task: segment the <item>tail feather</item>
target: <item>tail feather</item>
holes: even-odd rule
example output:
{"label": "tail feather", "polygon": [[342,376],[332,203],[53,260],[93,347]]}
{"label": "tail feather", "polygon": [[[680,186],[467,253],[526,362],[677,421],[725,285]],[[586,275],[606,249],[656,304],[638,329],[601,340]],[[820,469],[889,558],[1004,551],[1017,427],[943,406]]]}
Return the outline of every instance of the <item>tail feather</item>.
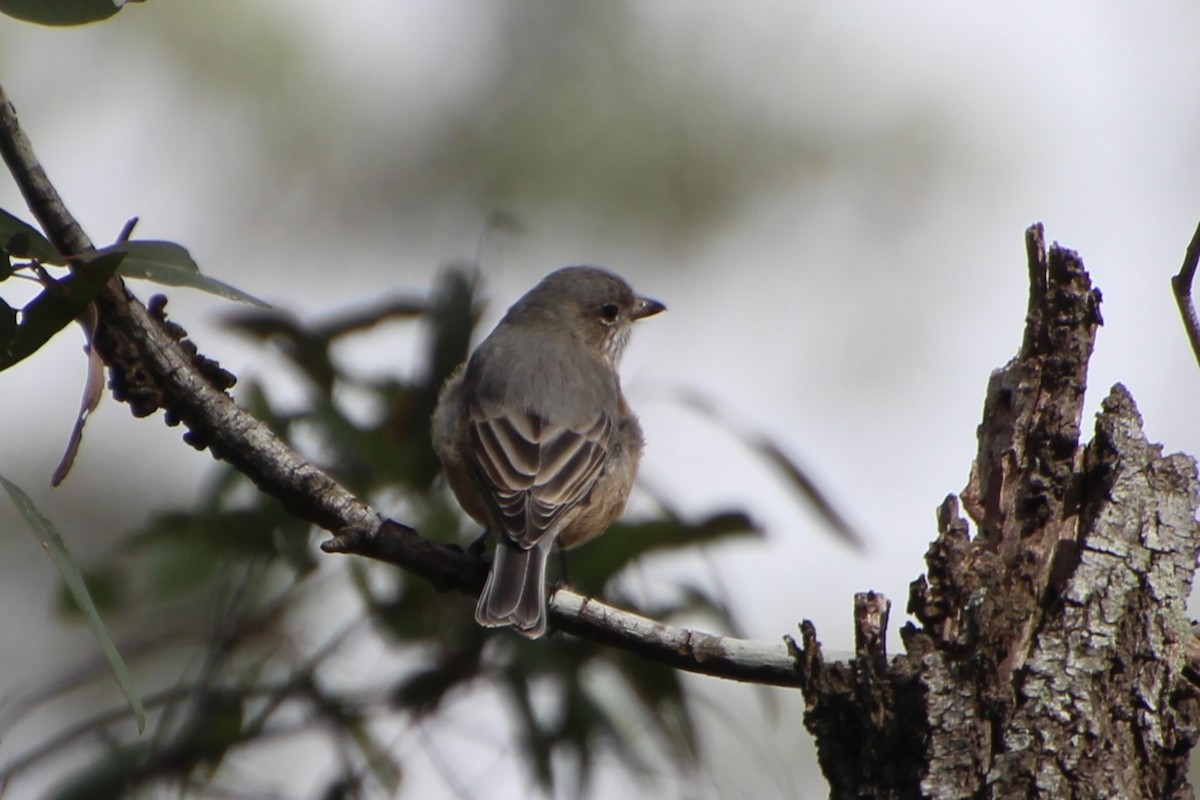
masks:
{"label": "tail feather", "polygon": [[510,625],[527,638],[539,638],[546,630],[546,601],[545,578],[547,557],[553,542],[546,536],[531,548],[525,549],[504,543],[497,544],[492,568],[476,608],[476,621],[483,626],[493,627]]}

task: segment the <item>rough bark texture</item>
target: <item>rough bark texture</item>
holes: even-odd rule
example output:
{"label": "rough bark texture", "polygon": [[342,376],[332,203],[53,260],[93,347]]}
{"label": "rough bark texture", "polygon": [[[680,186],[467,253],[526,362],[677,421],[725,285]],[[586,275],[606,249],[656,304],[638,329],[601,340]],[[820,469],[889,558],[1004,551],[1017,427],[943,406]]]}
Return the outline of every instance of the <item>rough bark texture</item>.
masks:
{"label": "rough bark texture", "polygon": [[979,432],[979,452],[961,502],[978,530],[972,538],[956,497],[948,497],[938,511],[938,536],[927,553],[928,572],[912,584],[908,611],[917,619],[901,631],[907,653],[887,660],[879,632],[880,597],[860,595],[855,611],[859,648],[853,663],[822,664],[815,632],[807,625],[797,655],[808,707],[805,721],[818,740],[820,760],[834,797],[1039,798],[1191,798],[1185,771],[1200,719],[1195,686],[1185,676],[1185,650],[1193,641],[1185,610],[1200,543],[1196,517],[1198,494],[1195,462],[1185,455],[1163,456],[1160,446],[1147,443],[1134,401],[1120,384],[1105,399],[1091,443],[1080,445],[1080,428],[1087,364],[1100,322],[1098,297],[1076,253],[1054,246],[1047,254],[1040,225],[1027,232],[1031,288],[1025,336],[1019,356],[991,377]]}

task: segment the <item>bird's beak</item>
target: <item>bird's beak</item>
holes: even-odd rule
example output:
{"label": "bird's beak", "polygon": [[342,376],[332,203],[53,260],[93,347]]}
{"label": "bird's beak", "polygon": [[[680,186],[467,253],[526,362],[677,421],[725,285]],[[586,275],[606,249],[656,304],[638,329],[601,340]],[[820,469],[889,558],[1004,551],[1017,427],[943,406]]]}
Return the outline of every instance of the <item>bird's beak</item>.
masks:
{"label": "bird's beak", "polygon": [[661,302],[647,298],[637,297],[631,316],[633,320],[638,320],[655,315],[666,310],[666,306]]}

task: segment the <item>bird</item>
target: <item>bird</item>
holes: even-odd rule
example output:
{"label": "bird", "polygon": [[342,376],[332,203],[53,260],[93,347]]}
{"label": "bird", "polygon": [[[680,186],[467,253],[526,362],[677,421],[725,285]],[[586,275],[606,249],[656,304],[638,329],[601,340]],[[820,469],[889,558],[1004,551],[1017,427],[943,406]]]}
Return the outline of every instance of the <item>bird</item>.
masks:
{"label": "bird", "polygon": [[637,295],[622,277],[596,266],[572,266],[554,270],[512,305],[495,328],[443,385],[432,421],[433,441],[448,484],[463,511],[496,539],[492,565],[476,607],[475,620],[485,627],[509,626],[530,639],[540,638],[547,628],[545,564],[553,548],[575,548],[599,536],[622,514],[632,489],[644,445],[642,427],[621,391],[618,366],[634,323],[666,310],[664,303]]}

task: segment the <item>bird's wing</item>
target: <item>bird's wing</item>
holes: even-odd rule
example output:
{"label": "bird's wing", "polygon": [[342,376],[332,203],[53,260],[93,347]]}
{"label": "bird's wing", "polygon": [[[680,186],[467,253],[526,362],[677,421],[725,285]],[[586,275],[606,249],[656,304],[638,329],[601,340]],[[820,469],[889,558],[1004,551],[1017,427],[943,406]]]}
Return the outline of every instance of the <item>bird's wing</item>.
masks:
{"label": "bird's wing", "polygon": [[568,511],[587,499],[595,483],[613,440],[615,425],[609,414],[600,412],[584,423],[573,425],[554,424],[528,412],[487,413],[477,407],[472,410],[469,432],[478,469],[498,511],[504,531],[514,542],[525,548],[532,547],[545,536]]}

